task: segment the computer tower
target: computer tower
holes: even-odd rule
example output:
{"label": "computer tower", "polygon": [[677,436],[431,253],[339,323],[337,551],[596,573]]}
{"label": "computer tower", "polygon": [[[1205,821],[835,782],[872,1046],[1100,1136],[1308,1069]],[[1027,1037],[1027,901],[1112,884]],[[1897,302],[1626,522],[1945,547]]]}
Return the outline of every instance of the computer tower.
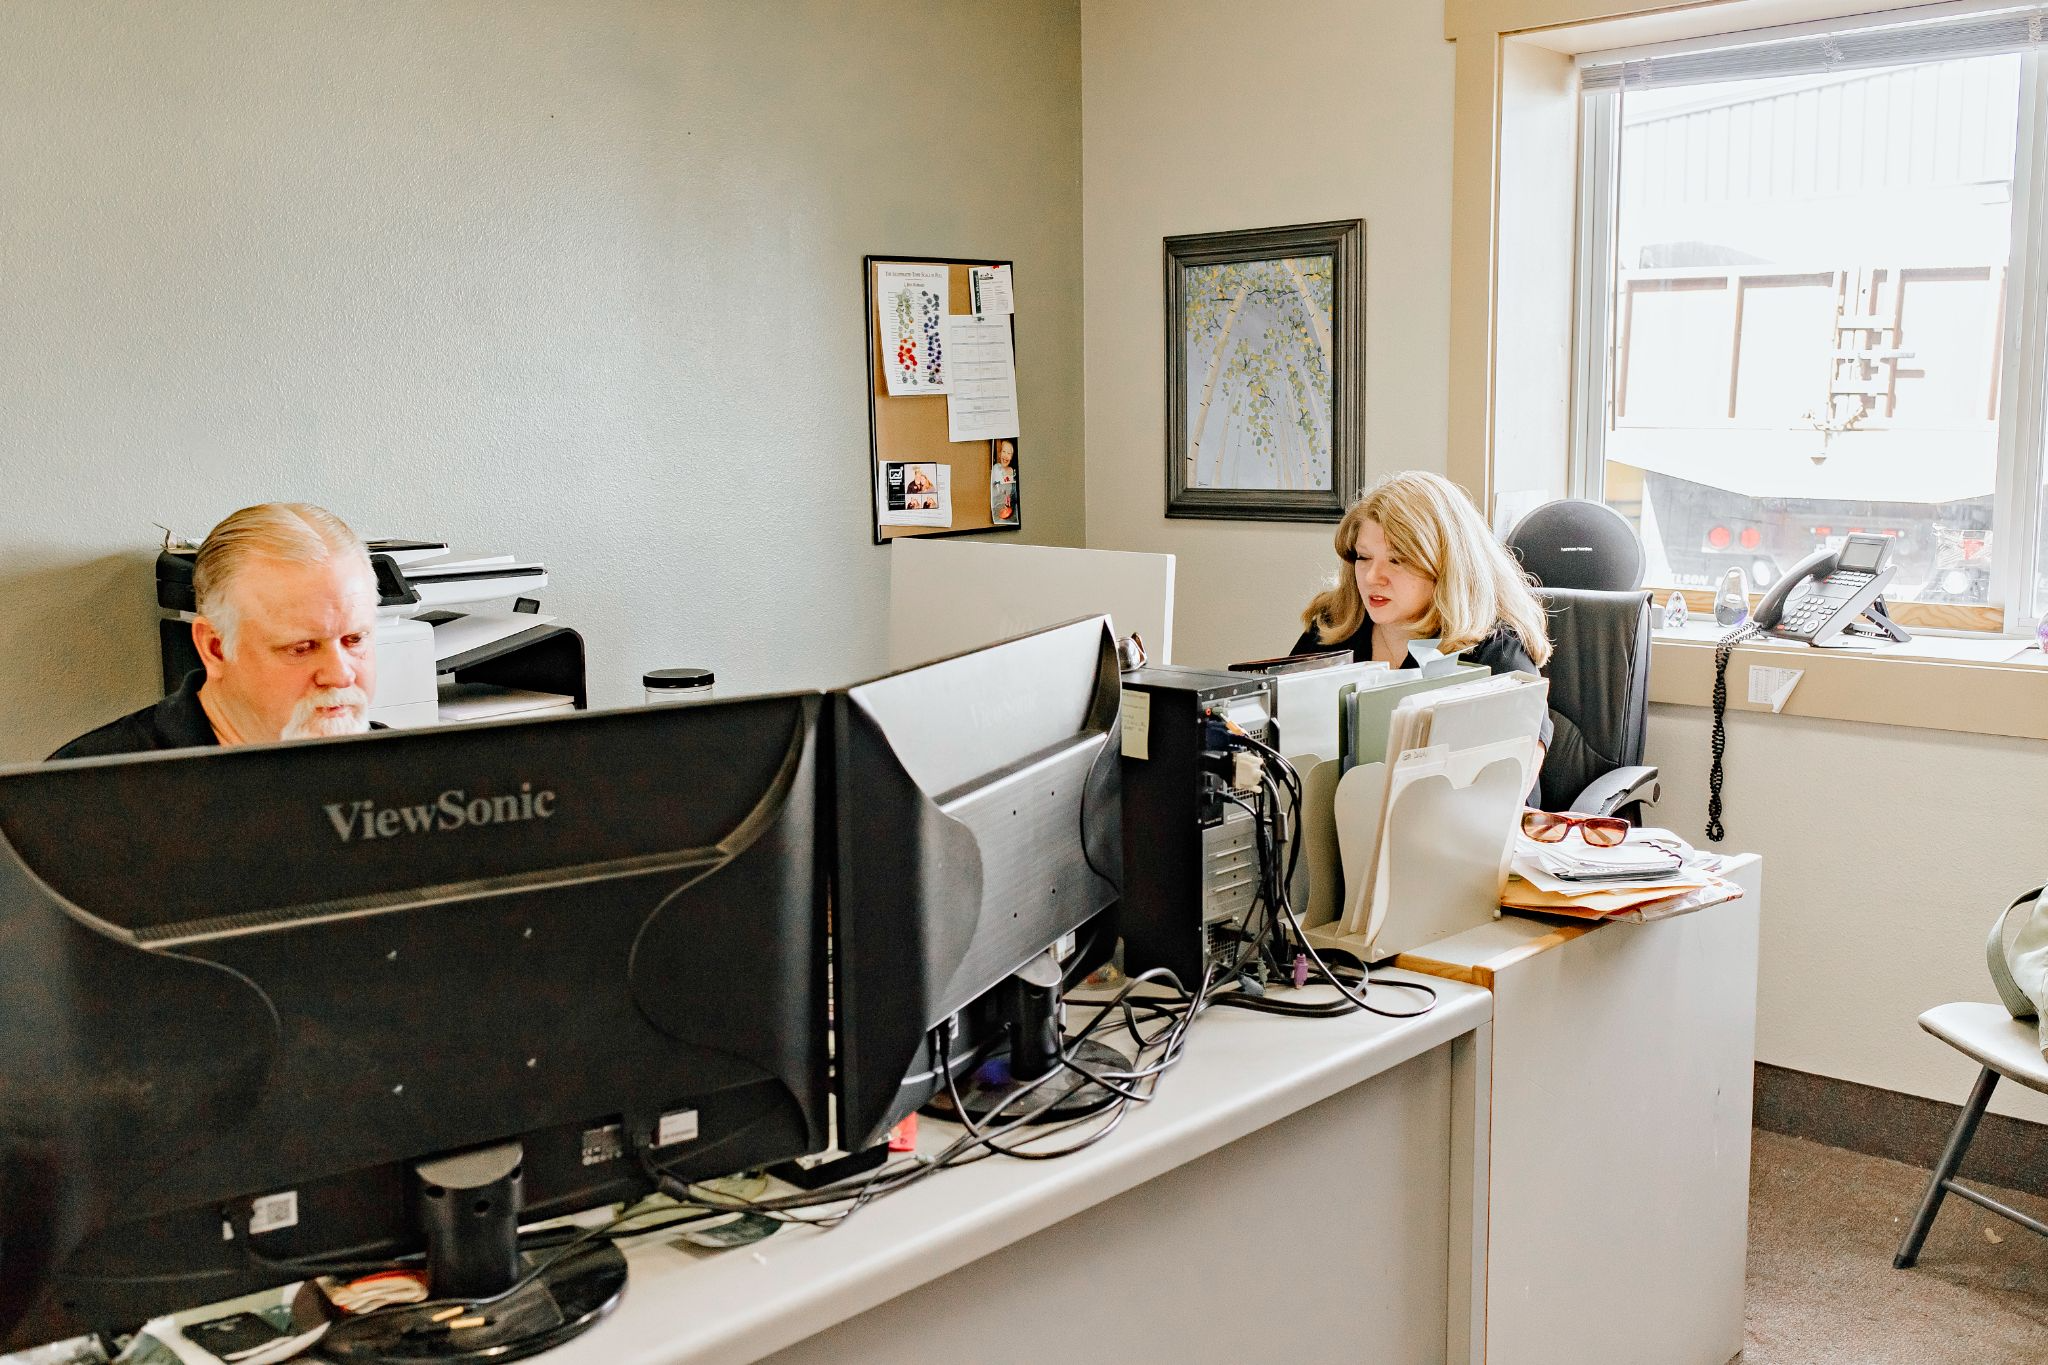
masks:
{"label": "computer tower", "polygon": [[1239,922],[1257,897],[1259,874],[1255,823],[1249,811],[1227,799],[1230,762],[1222,737],[1225,717],[1262,743],[1274,743],[1272,680],[1262,676],[1153,665],[1123,674],[1123,838],[1125,883],[1117,919],[1128,975],[1162,967],[1173,971],[1187,990],[1195,990],[1208,964],[1214,925]]}

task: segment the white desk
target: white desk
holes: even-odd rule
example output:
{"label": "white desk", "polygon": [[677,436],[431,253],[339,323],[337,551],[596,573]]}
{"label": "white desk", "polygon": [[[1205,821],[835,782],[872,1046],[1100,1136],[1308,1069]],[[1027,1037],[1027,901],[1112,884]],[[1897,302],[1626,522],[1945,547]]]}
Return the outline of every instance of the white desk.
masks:
{"label": "white desk", "polygon": [[[656,1239],[629,1249],[630,1285],[613,1317],[544,1358],[552,1365],[658,1365],[774,1359],[778,1365],[880,1361],[986,1365],[1112,1354],[1125,1360],[1224,1360],[1276,1353],[1317,1360],[1478,1361],[1476,1273],[1483,1260],[1485,1213],[1473,1203],[1485,1162],[1490,997],[1477,987],[1444,980],[1436,1010],[1401,1023],[1364,1015],[1305,1021],[1216,1008],[1194,1024],[1183,1060],[1110,1139],[1058,1162],[993,1159],[941,1174],[880,1201],[832,1231],[790,1227],[752,1248],[695,1254]],[[1386,992],[1391,1008],[1408,1008],[1404,993]]]}
{"label": "white desk", "polygon": [[1751,854],[1731,860],[1724,874],[1745,889],[1739,900],[1652,924],[1561,923],[1510,916],[1397,959],[1402,963],[1488,987],[1494,994],[1485,1320],[1488,1365],[1723,1365],[1742,1349],[1759,921],[1762,908],[1762,861]]}

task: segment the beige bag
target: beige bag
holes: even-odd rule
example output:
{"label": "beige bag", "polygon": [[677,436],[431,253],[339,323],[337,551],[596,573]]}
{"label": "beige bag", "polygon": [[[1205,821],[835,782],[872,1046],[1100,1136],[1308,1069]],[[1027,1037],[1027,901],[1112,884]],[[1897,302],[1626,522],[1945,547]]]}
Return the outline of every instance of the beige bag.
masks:
{"label": "beige bag", "polygon": [[2013,901],[1995,923],[1987,944],[1987,965],[2002,1002],[2015,1019],[2039,1018],[2043,1053],[2048,1058],[2048,906],[2041,899],[2044,888],[2038,887]]}

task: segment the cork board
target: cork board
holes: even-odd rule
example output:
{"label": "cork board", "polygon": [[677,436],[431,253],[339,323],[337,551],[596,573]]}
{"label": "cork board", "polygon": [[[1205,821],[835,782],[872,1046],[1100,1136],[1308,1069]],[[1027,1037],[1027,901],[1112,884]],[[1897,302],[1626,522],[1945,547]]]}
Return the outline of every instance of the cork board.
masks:
{"label": "cork board", "polygon": [[[882,266],[945,267],[947,271],[947,313],[957,316],[971,313],[969,267],[1010,266],[1011,262],[993,259],[869,256],[864,258],[864,316],[866,321],[869,389],[871,518],[877,546],[900,537],[957,535],[981,532],[1022,530],[1021,479],[1013,475],[1006,483],[1007,495],[995,491],[996,440],[950,441],[946,394],[890,394],[884,368],[885,341],[877,306]],[[906,463],[943,465],[950,471],[951,525],[884,525],[887,494],[883,476],[885,464]],[[1020,442],[1005,437],[1010,468],[1019,468]],[[994,516],[1006,495],[1011,519],[1001,523]],[[1015,315],[1008,316],[1013,357],[1015,344]]]}

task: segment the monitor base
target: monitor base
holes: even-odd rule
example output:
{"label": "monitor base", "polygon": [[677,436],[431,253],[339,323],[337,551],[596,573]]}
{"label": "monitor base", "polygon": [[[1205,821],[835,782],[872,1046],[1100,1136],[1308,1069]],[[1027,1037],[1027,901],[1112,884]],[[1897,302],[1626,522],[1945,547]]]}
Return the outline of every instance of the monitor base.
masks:
{"label": "monitor base", "polygon": [[[1007,1052],[999,1052],[980,1064],[957,1088],[967,1118],[977,1125],[1018,1119],[1039,1109],[1056,1095],[1058,1099],[1031,1121],[1036,1124],[1051,1124],[1087,1117],[1112,1105],[1120,1095],[1075,1073],[1069,1078],[1050,1080],[1025,1095],[1010,1099],[1018,1084],[1010,1074]],[[1114,1048],[1091,1040],[1067,1043],[1063,1056],[1098,1073],[1126,1070],[1130,1065],[1129,1059]],[[938,1118],[960,1122],[950,1094],[942,1088],[925,1107]]]}
{"label": "monitor base", "polygon": [[[504,1299],[465,1308],[460,1315],[437,1322],[432,1320],[455,1305],[446,1300],[389,1309],[336,1322],[319,1344],[319,1354],[347,1365],[417,1365],[422,1362],[504,1362],[533,1356],[580,1335],[608,1313],[619,1302],[627,1277],[626,1259],[615,1245],[602,1241],[551,1264],[530,1284]],[[465,1327],[454,1326],[478,1318],[484,1322]]]}

